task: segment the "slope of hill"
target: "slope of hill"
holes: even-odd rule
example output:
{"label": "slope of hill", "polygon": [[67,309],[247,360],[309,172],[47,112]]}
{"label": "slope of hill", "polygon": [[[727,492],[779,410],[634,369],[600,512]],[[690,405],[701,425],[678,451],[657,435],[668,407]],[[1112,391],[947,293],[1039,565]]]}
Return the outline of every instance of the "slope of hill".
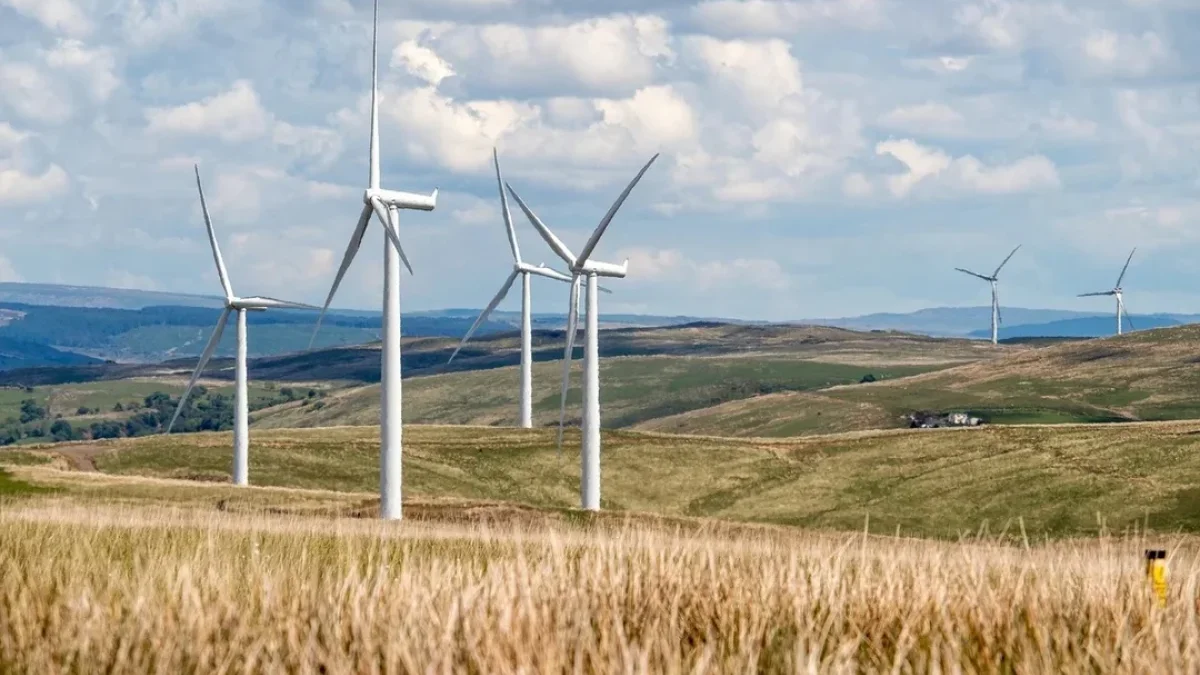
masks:
{"label": "slope of hill", "polygon": [[[1002,325],[999,331],[999,338],[1009,340],[1019,338],[1070,337],[1080,338],[1105,337],[1115,334],[1115,316],[1095,316],[1067,319],[1043,323],[1006,326]],[[1185,321],[1165,315],[1138,315],[1133,318],[1133,324],[1137,330],[1144,330],[1182,325]],[[969,336],[975,338],[990,338],[990,328],[972,331]],[[1124,324],[1126,331],[1130,330],[1128,319]]]}
{"label": "slope of hill", "polygon": [[60,350],[35,342],[10,338],[0,335],[0,370],[23,368],[82,365],[99,363],[98,360],[82,355]]}
{"label": "slope of hill", "polygon": [[[626,432],[605,432],[603,508],[862,531],[868,516],[872,532],[951,537],[981,529],[1018,531],[1018,517],[1030,537],[1096,533],[1097,513],[1112,530],[1146,522],[1157,530],[1200,530],[1200,422],[1119,425],[1069,425],[858,433],[775,441],[688,437]],[[578,432],[567,435],[568,452],[555,453],[553,430],[409,426],[405,431],[405,499],[460,499],[504,501],[558,509],[574,507],[578,500]],[[252,439],[250,476],[254,484],[374,493],[378,479],[378,431],[370,427],[256,432]],[[0,450],[0,464],[27,463],[44,454],[62,466],[92,468],[111,474],[228,481],[231,437],[224,433],[142,438],[92,444],[56,446],[36,451]],[[89,488],[99,495],[112,486],[96,479]],[[53,482],[52,472],[17,474]],[[149,485],[144,490],[186,489]]]}
{"label": "slope of hill", "polygon": [[[605,331],[601,339],[601,375],[606,427],[621,427],[658,417],[778,391],[808,391],[857,382],[866,377],[896,378],[997,356],[1021,347],[997,347],[973,341],[939,339],[892,333],[863,333],[824,327],[695,324],[686,326]],[[503,335],[487,338],[455,368],[473,368],[468,372],[443,373],[445,351],[432,369],[405,381],[405,419],[414,422],[510,424],[516,405],[518,369],[519,355],[516,336]],[[296,404],[260,412],[255,418],[256,425],[277,428],[370,423],[378,418],[378,387],[364,387],[333,393],[318,407]],[[535,424],[557,423],[559,410],[562,334],[539,344],[534,372]],[[432,340],[422,343],[431,355],[453,343]],[[576,415],[580,396],[575,383],[568,399]],[[378,374],[378,355],[366,352],[374,376]]]}
{"label": "slope of hill", "polygon": [[[1129,334],[1119,337],[1073,342],[1010,353],[992,361],[970,364],[901,380],[823,390],[820,402],[793,395],[772,395],[645,423],[642,428],[683,433],[782,435],[803,431],[811,407],[830,406],[894,426],[903,426],[902,414],[918,410],[965,410],[996,423],[1114,422],[1142,420],[1171,420],[1200,418],[1200,326],[1191,325]],[[816,428],[854,428],[850,422],[825,423]]]}

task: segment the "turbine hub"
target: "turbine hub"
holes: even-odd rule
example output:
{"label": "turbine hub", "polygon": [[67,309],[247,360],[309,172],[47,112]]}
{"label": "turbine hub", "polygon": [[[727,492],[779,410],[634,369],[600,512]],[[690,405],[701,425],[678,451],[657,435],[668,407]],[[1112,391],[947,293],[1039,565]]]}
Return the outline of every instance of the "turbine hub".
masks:
{"label": "turbine hub", "polygon": [[429,195],[375,188],[369,188],[364,191],[363,202],[369,205],[376,199],[388,206],[404,209],[431,211],[435,209],[438,193],[437,188]]}

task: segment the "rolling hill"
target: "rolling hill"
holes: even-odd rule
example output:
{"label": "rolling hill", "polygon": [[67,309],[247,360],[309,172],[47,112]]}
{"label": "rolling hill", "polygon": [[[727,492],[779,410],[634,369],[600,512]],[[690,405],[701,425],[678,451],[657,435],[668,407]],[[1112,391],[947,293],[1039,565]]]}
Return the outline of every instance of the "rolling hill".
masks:
{"label": "rolling hill", "polygon": [[[1114,530],[1145,523],[1158,530],[1200,530],[1200,422],[1176,422],[1121,425],[1073,425],[867,432],[774,441],[680,436],[614,431],[604,434],[604,509],[861,531],[868,516],[871,532],[952,538],[987,527],[1017,533],[1019,518],[1030,537],[1095,534],[1098,514]],[[576,506],[579,468],[576,452],[555,453],[553,430],[414,426],[405,429],[405,500],[481,500],[553,509]],[[48,461],[60,468],[97,470],[106,474],[228,482],[231,436],[225,433],[156,437],[0,451],[0,465],[9,465],[16,478],[50,488],[69,482],[71,474],[28,465]],[[378,487],[378,431],[366,428],[260,431],[253,434],[250,477],[255,484],[372,494]],[[92,480],[74,483],[73,492],[111,499],[133,489],[181,496],[189,486]],[[226,502],[253,499],[253,491],[225,490]],[[570,432],[567,447],[577,447],[578,433]]]}
{"label": "rolling hill", "polygon": [[[1200,418],[1200,326],[1191,325],[1133,333],[1118,337],[1064,343],[1009,353],[998,359],[955,367],[909,378],[849,387],[835,387],[819,391],[819,396],[791,393],[764,396],[643,423],[639,428],[680,433],[759,435],[790,435],[797,432],[855,429],[854,417],[889,426],[902,426],[901,414],[917,410],[964,410],[998,423],[1111,422]],[[811,421],[819,412],[824,419],[820,424]]]}

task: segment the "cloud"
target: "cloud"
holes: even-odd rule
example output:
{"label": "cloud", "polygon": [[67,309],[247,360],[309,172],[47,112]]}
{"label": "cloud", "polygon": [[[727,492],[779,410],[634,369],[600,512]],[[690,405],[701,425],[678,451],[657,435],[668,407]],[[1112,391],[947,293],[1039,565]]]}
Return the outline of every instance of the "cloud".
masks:
{"label": "cloud", "polygon": [[0,254],[0,282],[19,282],[24,281],[23,277],[18,273],[10,260],[4,256]]}
{"label": "cloud", "polygon": [[271,115],[263,107],[252,83],[246,79],[234,82],[230,90],[201,100],[176,107],[146,109],[145,116],[148,122],[148,132],[152,134],[193,134],[214,136],[228,142],[239,142],[253,139],[264,135],[272,121]]}
{"label": "cloud", "polygon": [[30,63],[2,58],[0,62],[0,100],[19,116],[30,122],[57,124],[65,123],[73,114],[74,108],[69,98],[62,93],[57,85],[38,67]]}
{"label": "cloud", "polygon": [[941,150],[923,146],[911,140],[894,140],[878,143],[875,154],[892,157],[905,166],[906,172],[887,176],[886,181],[889,190],[894,197],[901,198],[909,196],[917,187],[923,185],[942,193],[953,192],[965,192],[987,194],[1008,194],[1057,188],[1061,184],[1055,164],[1042,155],[1028,156],[1009,164],[990,166],[969,155],[954,159]]}
{"label": "cloud", "polygon": [[89,48],[77,40],[60,40],[55,47],[46,53],[46,62],[51,68],[68,73],[77,80],[79,85],[87,91],[94,103],[103,103],[121,83],[115,72],[116,66],[114,54],[110,48]]}
{"label": "cloud", "polygon": [[915,133],[939,135],[954,131],[961,130],[965,122],[963,115],[947,104],[933,101],[929,101],[921,104],[901,106],[893,109],[879,119],[879,124],[883,127]]}
{"label": "cloud", "polygon": [[1175,56],[1171,48],[1161,36],[1150,30],[1139,35],[1123,34],[1107,29],[1100,29],[1092,32],[1083,40],[1082,49],[1086,58],[1085,69],[1097,74],[1137,77],[1150,75],[1174,63]]}
{"label": "cloud", "polygon": [[109,269],[104,278],[104,284],[108,287],[122,289],[145,290],[158,290],[159,286],[152,277],[135,273],[124,269]]}
{"label": "cloud", "polygon": [[26,132],[19,131],[6,122],[0,122],[0,207],[23,206],[47,202],[66,193],[70,184],[70,178],[62,167],[52,162],[44,145],[39,138]]}
{"label": "cloud", "polygon": [[92,32],[94,26],[83,11],[71,0],[0,0],[0,7],[7,6],[19,13],[38,22],[50,30],[73,37],[85,37]]}
{"label": "cloud", "polygon": [[692,15],[697,24],[710,34],[729,37],[736,36],[789,37],[806,28],[835,26],[864,30],[880,29],[888,22],[885,3],[881,0],[705,0],[692,8]]}
{"label": "cloud", "polygon": [[688,287],[696,291],[707,291],[715,288],[726,289],[733,286],[771,291],[783,291],[788,289],[791,283],[787,273],[777,261],[763,258],[734,258],[727,260],[693,260],[677,249],[657,249],[636,247],[618,251],[618,258],[629,260],[629,276],[631,280],[642,282],[657,282]]}

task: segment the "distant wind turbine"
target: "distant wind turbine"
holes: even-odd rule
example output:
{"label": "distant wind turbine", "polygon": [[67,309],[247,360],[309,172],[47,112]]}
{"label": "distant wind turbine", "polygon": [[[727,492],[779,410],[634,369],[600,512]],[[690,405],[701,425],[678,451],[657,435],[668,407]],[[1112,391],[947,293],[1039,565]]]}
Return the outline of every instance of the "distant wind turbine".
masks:
{"label": "distant wind turbine", "polygon": [[520,427],[532,428],[531,287],[531,274],[571,283],[572,277],[548,268],[543,264],[537,267],[523,262],[512,221],[497,154],[494,149],[494,161],[503,217],[514,263],[510,274],[496,295],[475,321],[449,359],[448,365],[507,295],[519,275],[522,279],[521,361],[520,366]]}
{"label": "distant wind turbine", "polygon": [[384,229],[384,279],[383,328],[381,358],[381,436],[380,471],[381,518],[387,520],[401,519],[402,515],[402,442],[400,294],[400,262],[412,273],[412,268],[402,249],[399,237],[399,209],[433,211],[436,205],[438,189],[427,195],[380,189],[379,99],[378,80],[378,0],[375,0],[372,42],[372,75],[368,187],[361,197],[364,205],[341,264],[320,314],[313,336],[314,341],[322,320],[361,245],[373,214],[377,217]]}
{"label": "distant wind turbine", "polygon": [[219,247],[203,193],[198,167],[196,167],[196,178],[203,215],[217,270],[224,294],[224,307],[214,331],[192,375],[166,431],[169,435],[180,415],[193,388],[219,344],[230,314],[236,311],[237,319],[236,384],[234,426],[234,448],[233,479],[235,484],[241,486],[248,485],[248,417],[246,312],[280,308],[306,309],[317,310],[316,306],[258,296],[243,298],[235,297]]}
{"label": "distant wind turbine", "polygon": [[657,153],[642,168],[606,213],[578,256],[572,253],[529,208],[510,185],[506,187],[527,217],[555,253],[566,262],[572,274],[563,369],[558,447],[561,451],[571,361],[578,324],[579,296],[582,276],[586,276],[588,282],[583,397],[581,453],[581,501],[583,509],[593,511],[600,510],[600,455],[601,447],[600,426],[598,340],[598,308],[599,276],[623,278],[627,275],[628,259],[621,265],[590,260],[591,255],[616,213],[633,189],[657,158]]}
{"label": "distant wind turbine", "polygon": [[999,308],[997,287],[998,275],[1001,270],[1013,256],[1020,247],[1019,244],[1002,262],[990,276],[983,275],[961,268],[955,268],[956,270],[989,282],[991,286],[992,304],[991,331],[991,340],[994,345],[998,343],[998,327],[1002,319]]}
{"label": "distant wind turbine", "polygon": [[1114,288],[1108,291],[1081,294],[1077,297],[1110,296],[1115,296],[1116,300],[1116,325],[1117,335],[1123,334],[1122,315],[1128,321],[1131,329],[1136,330],[1131,319],[1128,316],[1123,300],[1123,291],[1121,284],[1126,273],[1133,255],[1136,251],[1136,246],[1131,252],[1121,272]]}

